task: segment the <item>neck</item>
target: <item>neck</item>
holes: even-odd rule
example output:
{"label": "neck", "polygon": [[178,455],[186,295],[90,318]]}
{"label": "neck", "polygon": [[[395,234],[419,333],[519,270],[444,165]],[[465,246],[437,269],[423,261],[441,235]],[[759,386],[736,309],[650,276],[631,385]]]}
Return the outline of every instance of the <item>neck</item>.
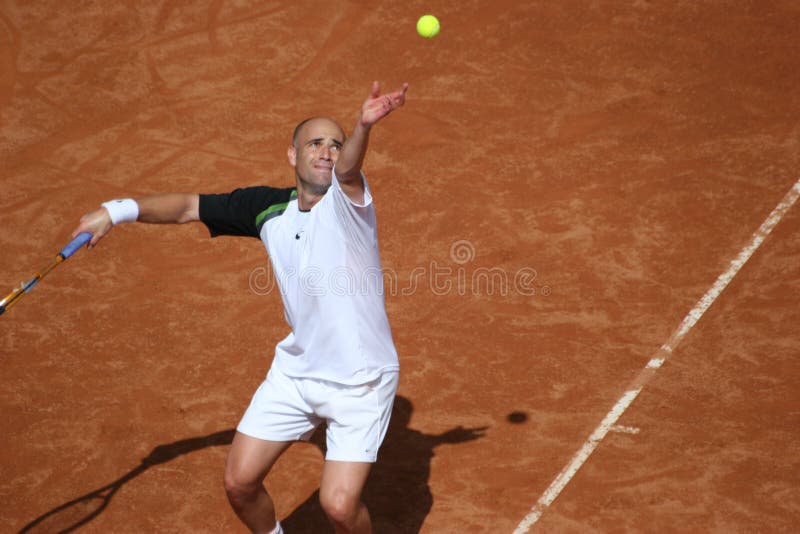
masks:
{"label": "neck", "polygon": [[308,187],[302,182],[299,179],[296,184],[298,203],[298,208],[302,211],[310,211],[316,203],[322,198],[327,190],[327,187],[324,191],[320,190],[316,190]]}

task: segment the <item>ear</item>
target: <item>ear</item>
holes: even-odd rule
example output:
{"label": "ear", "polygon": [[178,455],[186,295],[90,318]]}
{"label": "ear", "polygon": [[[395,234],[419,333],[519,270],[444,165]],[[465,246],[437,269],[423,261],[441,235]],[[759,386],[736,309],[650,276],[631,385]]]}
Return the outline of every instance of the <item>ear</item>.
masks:
{"label": "ear", "polygon": [[287,151],[287,157],[289,162],[292,167],[296,167],[296,150],[294,146],[290,146]]}

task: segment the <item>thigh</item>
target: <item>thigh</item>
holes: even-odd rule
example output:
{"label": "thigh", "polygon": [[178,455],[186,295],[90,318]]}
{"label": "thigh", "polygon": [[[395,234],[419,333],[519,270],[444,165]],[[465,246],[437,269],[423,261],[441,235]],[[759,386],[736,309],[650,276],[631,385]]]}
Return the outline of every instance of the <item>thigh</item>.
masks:
{"label": "thigh", "polygon": [[356,503],[361,499],[361,495],[373,464],[365,462],[355,462],[333,461],[327,460],[324,466],[322,480],[320,486],[320,499],[324,502],[333,502],[343,500],[352,504]]}
{"label": "thigh", "polygon": [[237,432],[234,437],[227,459],[225,473],[226,479],[235,481],[239,484],[260,484],[281,454],[290,446],[291,442],[278,442],[263,440]]}

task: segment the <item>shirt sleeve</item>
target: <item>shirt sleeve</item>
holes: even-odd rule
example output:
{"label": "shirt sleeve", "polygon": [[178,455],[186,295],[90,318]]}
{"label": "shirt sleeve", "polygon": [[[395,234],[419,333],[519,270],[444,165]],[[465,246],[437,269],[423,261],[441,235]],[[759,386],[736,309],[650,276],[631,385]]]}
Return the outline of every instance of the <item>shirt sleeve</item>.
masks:
{"label": "shirt sleeve", "polygon": [[372,195],[363,172],[360,174],[364,185],[364,197],[362,203],[357,203],[350,199],[342,189],[334,168],[331,187],[329,191],[335,215],[348,238],[365,246],[375,246],[377,239],[377,227]]}
{"label": "shirt sleeve", "polygon": [[296,197],[295,188],[287,188],[283,189],[264,186],[257,186],[237,189],[229,193],[219,194],[200,194],[199,199],[199,217],[209,230],[211,236],[216,237],[222,235],[241,236],[259,238],[263,224],[271,214],[276,214],[283,211],[290,200]]}

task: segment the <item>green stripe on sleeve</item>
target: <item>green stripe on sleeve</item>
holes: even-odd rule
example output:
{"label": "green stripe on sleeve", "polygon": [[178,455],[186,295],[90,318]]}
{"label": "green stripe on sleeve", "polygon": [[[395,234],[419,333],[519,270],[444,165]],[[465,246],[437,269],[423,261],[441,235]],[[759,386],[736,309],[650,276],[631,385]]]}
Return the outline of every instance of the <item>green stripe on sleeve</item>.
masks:
{"label": "green stripe on sleeve", "polygon": [[[274,204],[270,206],[265,210],[259,213],[255,219],[257,227],[267,218],[272,214],[276,214],[276,212],[281,212],[285,210],[289,202],[282,202],[284,203]],[[297,198],[297,194],[296,190],[293,190],[290,195],[290,201]]]}

